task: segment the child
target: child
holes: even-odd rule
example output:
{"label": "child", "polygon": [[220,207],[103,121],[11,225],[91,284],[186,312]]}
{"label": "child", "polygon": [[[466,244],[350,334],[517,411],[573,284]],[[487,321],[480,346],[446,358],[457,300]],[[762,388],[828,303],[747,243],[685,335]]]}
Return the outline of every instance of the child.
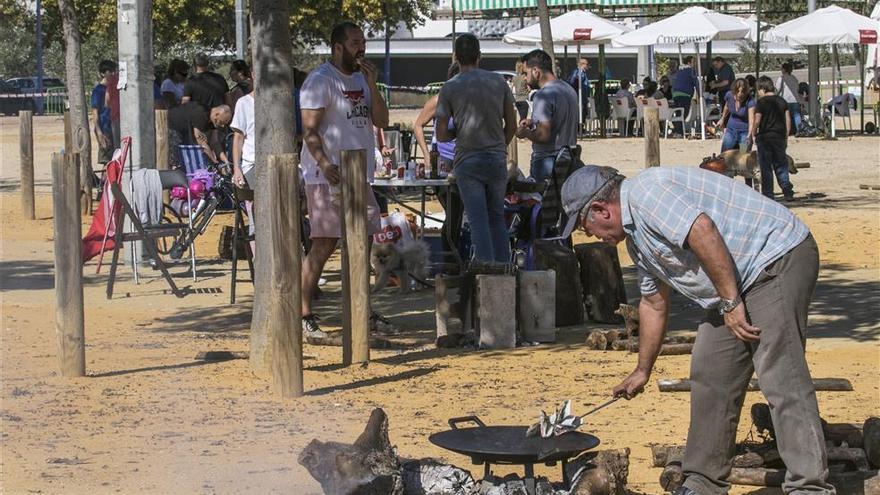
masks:
{"label": "child", "polygon": [[787,137],[790,131],[791,122],[787,102],[775,93],[776,89],[772,80],[766,76],[762,76],[757,81],[757,92],[759,99],[756,105],[755,120],[758,160],[761,171],[761,186],[762,194],[773,199],[773,174],[775,174],[783,193],[786,202],[794,199],[793,187],[789,179],[789,173],[786,153]]}

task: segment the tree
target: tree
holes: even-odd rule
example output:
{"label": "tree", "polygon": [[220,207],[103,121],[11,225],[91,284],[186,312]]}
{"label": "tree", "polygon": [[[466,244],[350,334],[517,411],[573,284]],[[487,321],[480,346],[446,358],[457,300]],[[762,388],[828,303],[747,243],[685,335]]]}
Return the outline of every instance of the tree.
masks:
{"label": "tree", "polygon": [[91,184],[92,178],[91,155],[91,143],[88,118],[88,107],[86,103],[81,58],[81,36],[77,18],[72,0],[58,0],[61,14],[65,41],[65,51],[67,82],[67,91],[70,109],[69,114],[71,145],[73,152],[79,153],[81,166],[80,175],[80,186],[86,198],[83,204],[87,213],[91,213]]}
{"label": "tree", "polygon": [[[271,186],[265,168],[269,155],[295,152],[292,58],[288,18],[288,0],[251,0],[251,42],[254,64],[255,89],[256,141],[256,162],[262,165],[256,168],[257,175],[255,193],[255,198],[268,198]],[[283,254],[271,252],[274,248],[268,226],[284,222],[279,218],[281,207],[258,199],[255,203],[256,246],[254,288],[254,306],[251,326],[249,359],[251,368],[257,375],[265,377],[271,374],[272,331],[285,327],[298,336],[302,333],[293,331],[295,325],[300,325],[299,316],[300,301],[291,300],[298,294],[299,278],[292,280],[293,274],[277,279],[275,265]],[[290,249],[300,249],[300,245],[286,247]]]}
{"label": "tree", "polygon": [[547,0],[538,0],[537,8],[538,12],[540,27],[542,41],[541,42],[543,50],[549,54],[555,69],[555,58],[553,41],[550,23],[549,12]]}

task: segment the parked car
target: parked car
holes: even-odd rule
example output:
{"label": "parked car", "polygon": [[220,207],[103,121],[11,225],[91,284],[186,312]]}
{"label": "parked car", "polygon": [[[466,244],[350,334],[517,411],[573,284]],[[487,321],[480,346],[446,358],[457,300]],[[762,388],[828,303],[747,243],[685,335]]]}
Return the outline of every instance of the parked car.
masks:
{"label": "parked car", "polygon": [[[14,115],[23,110],[35,110],[36,106],[34,94],[37,89],[37,77],[18,77],[3,81],[0,87],[0,113],[7,115]],[[43,89],[64,88],[64,84],[57,78],[47,77],[43,79]]]}

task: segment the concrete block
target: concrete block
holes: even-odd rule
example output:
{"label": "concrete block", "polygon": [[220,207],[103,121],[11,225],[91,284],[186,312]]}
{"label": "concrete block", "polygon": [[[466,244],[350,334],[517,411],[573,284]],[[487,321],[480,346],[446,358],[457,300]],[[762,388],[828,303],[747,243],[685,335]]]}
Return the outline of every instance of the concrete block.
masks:
{"label": "concrete block", "polygon": [[552,270],[544,271],[524,271],[519,273],[518,302],[518,320],[520,331],[524,340],[528,342],[536,342],[551,343],[556,341],[556,272]]}
{"label": "concrete block", "polygon": [[516,277],[508,275],[477,275],[478,308],[479,328],[479,343],[481,348],[492,349],[500,349],[515,348],[516,344]]}

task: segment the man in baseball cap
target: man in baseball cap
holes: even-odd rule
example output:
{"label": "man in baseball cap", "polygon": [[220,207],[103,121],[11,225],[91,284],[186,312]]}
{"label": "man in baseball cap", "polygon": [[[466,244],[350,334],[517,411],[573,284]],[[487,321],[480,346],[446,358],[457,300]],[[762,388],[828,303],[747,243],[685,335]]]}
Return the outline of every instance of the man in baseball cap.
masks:
{"label": "man in baseball cap", "polygon": [[676,495],[711,495],[727,493],[737,425],[749,380],[755,371],[762,391],[770,404],[780,454],[788,470],[782,490],[786,493],[834,494],[834,489],[827,482],[827,459],[814,388],[804,354],[807,315],[818,272],[818,249],[807,227],[782,205],[723,175],[696,168],[651,167],[628,180],[613,168],[588,165],[574,172],[563,185],[560,198],[568,220],[562,235],[566,237],[577,227],[613,246],[625,240],[629,254],[637,267],[640,292],[639,360],[635,371],[613,389],[614,396],[634,397],[644,389],[662,345],[669,311],[670,287],[707,310],[698,331],[691,363],[691,421],[683,464],[686,480]]}

